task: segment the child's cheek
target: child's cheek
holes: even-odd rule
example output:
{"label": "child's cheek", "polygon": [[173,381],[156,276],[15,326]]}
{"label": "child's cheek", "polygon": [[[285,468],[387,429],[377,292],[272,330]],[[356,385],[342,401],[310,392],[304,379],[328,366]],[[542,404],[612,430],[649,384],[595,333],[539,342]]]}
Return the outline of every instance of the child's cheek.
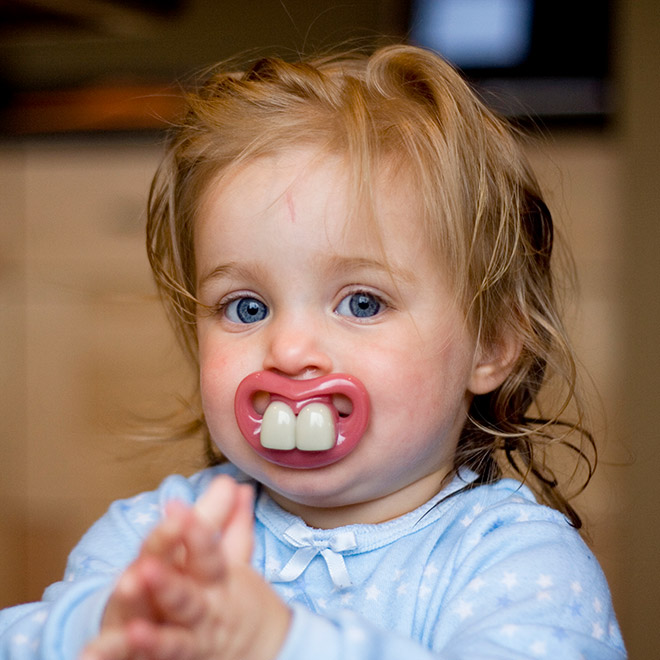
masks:
{"label": "child's cheek", "polygon": [[364,356],[364,360],[357,366],[355,375],[362,378],[361,364],[365,368],[364,379],[371,396],[378,400],[373,401],[374,406],[380,405],[385,407],[406,405],[410,400],[414,401],[421,396],[425,396],[430,385],[427,378],[428,366],[428,359],[420,360],[411,359],[411,354],[406,351],[393,349],[391,346],[375,347]]}
{"label": "child's cheek", "polygon": [[200,354],[200,387],[202,398],[202,404],[207,422],[210,427],[223,422],[226,423],[228,419],[233,420],[233,396],[239,380],[232,377],[233,370],[230,360],[223,356],[216,353],[215,356]]}

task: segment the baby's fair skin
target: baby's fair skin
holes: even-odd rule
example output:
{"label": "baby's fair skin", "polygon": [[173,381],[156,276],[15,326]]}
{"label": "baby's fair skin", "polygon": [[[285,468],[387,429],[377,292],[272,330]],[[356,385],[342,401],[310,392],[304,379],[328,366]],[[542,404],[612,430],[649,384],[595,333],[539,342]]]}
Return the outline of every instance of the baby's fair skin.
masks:
{"label": "baby's fair skin", "polygon": [[[307,146],[252,160],[210,185],[195,223],[195,246],[198,299],[212,311],[199,313],[197,321],[201,391],[206,424],[224,456],[260,483],[283,508],[300,516],[311,527],[326,528],[358,523],[379,523],[399,516],[423,504],[437,492],[453,466],[455,450],[473,395],[496,388],[507,374],[518,347],[504,343],[485,353],[477,346],[438,257],[430,245],[420,221],[421,209],[415,189],[403,170],[384,171],[374,182],[375,229],[354,204],[349,168],[340,156]],[[371,405],[370,423],[356,448],[343,459],[319,470],[291,469],[265,460],[246,443],[234,416],[234,396],[241,381],[249,374],[265,370],[293,379],[309,379],[342,372],[355,377],[365,386]],[[248,323],[237,317],[237,303],[251,301],[264,318]],[[367,315],[358,317],[350,305],[360,294],[374,305]]]}
{"label": "baby's fair skin", "polygon": [[[402,172],[380,177],[374,202],[379,231],[363,222],[351,221],[349,171],[341,158],[312,148],[300,148],[251,161],[209,186],[195,222],[197,294],[202,304],[197,320],[201,390],[206,422],[217,446],[232,463],[261,484],[275,501],[313,527],[334,527],[358,523],[379,523],[412,511],[436,494],[452,470],[455,450],[472,396],[494,389],[505,379],[520,347],[504,339],[486,352],[477,345],[420,225],[418,200]],[[290,623],[289,610],[250,565],[252,525],[251,503],[244,490],[222,478],[189,511],[177,504],[169,507],[166,518],[148,537],[137,560],[126,570],[108,604],[100,637],[88,647],[84,660],[272,660],[282,645]],[[352,374],[367,388],[371,407],[370,423],[356,448],[336,463],[315,469],[295,469],[270,462],[253,450],[239,431],[233,408],[237,386],[247,375],[266,370],[291,379],[310,379],[336,373]],[[255,313],[250,319],[240,315],[241,301],[248,301]],[[354,304],[357,297],[367,305],[364,317]]]}

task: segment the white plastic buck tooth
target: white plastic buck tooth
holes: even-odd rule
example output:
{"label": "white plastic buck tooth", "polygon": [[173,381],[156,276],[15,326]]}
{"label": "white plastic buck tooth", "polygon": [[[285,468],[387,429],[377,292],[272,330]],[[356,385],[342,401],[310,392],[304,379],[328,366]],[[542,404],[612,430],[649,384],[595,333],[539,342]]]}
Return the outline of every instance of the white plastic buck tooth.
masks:
{"label": "white plastic buck tooth", "polygon": [[335,427],[333,417],[328,407],[321,403],[311,403],[301,410],[296,421],[296,446],[299,450],[308,451],[322,451],[332,449],[335,444]]}
{"label": "white plastic buck tooth", "polygon": [[261,444],[264,448],[282,450],[290,450],[296,448],[303,451],[324,451],[334,447],[336,436],[334,420],[331,412],[326,404],[318,403],[310,403],[301,410],[297,418],[289,406],[281,401],[275,401],[269,405],[263,415],[260,437]]}
{"label": "white plastic buck tooth", "polygon": [[263,448],[282,450],[290,450],[295,448],[296,444],[295,438],[296,418],[291,408],[286,404],[279,401],[275,401],[268,405],[263,415],[260,436],[260,441]]}

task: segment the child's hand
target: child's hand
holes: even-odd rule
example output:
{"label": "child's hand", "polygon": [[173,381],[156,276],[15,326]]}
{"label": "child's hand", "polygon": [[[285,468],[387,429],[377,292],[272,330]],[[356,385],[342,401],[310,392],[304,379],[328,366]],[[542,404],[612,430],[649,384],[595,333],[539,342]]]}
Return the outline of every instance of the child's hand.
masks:
{"label": "child's hand", "polygon": [[139,556],[122,576],[106,608],[100,636],[87,647],[80,660],[269,660],[275,657],[285,638],[290,620],[290,612],[268,585],[249,565],[252,548],[252,496],[250,487],[239,486],[229,478],[221,477],[215,480],[193,509],[176,502],[168,506],[166,518],[145,540]]}

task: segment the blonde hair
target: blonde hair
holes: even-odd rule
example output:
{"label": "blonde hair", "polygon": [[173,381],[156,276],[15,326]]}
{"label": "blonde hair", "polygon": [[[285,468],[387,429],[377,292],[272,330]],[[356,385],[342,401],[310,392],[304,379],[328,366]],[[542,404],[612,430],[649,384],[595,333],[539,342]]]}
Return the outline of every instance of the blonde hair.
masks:
{"label": "blonde hair", "polygon": [[[483,346],[509,333],[520,342],[523,351],[506,381],[492,393],[475,397],[456,453],[455,468],[467,466],[479,475],[472,485],[499,480],[503,469],[512,469],[533,487],[540,499],[565,513],[576,527],[581,521],[568,502],[547,463],[545,448],[562,442],[587,463],[587,482],[594,468],[584,448],[594,443],[578,423],[566,426],[558,417],[575,397],[575,361],[557,310],[550,264],[553,244],[553,222],[515,133],[507,123],[487,109],[452,67],[432,52],[402,45],[383,47],[370,55],[346,54],[290,63],[276,58],[261,59],[244,72],[214,72],[199,90],[187,94],[187,114],[172,132],[167,153],[155,177],[150,194],[147,239],[149,259],[165,306],[189,357],[196,362],[196,328],[195,256],[192,248],[195,217],[208,182],[246,160],[306,143],[346,156],[358,198],[368,200],[375,173],[394,162],[408,172],[418,188],[424,228],[452,282],[469,323]],[[538,395],[551,370],[564,383],[565,397],[553,414],[543,417],[538,411]],[[219,460],[212,442],[207,436],[208,459]],[[205,429],[201,410],[196,425]],[[579,423],[582,407],[574,407]]]}

